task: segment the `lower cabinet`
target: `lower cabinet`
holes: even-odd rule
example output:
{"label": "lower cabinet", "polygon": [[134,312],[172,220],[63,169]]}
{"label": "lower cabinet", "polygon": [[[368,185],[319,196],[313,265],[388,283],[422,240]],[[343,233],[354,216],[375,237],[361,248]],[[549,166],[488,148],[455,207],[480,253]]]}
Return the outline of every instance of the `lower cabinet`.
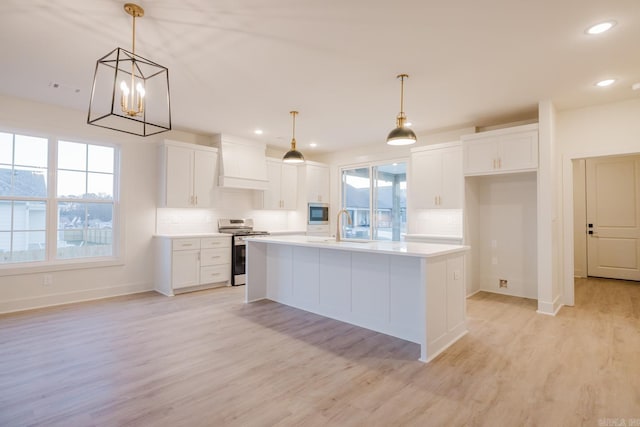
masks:
{"label": "lower cabinet", "polygon": [[157,236],[156,242],[155,290],[170,297],[176,293],[202,289],[215,286],[222,286],[230,284],[231,270],[231,236],[220,236],[196,238],[188,238],[164,236]]}

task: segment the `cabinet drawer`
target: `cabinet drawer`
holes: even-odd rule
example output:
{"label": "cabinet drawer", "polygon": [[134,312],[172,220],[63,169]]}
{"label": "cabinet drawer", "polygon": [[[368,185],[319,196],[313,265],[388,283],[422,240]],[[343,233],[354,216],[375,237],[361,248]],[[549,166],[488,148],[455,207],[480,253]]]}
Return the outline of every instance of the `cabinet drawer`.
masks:
{"label": "cabinet drawer", "polygon": [[229,264],[231,257],[231,252],[230,248],[217,248],[213,249],[202,249],[201,254],[201,265],[206,266],[224,264]]}
{"label": "cabinet drawer", "polygon": [[223,247],[230,248],[231,244],[231,236],[227,237],[221,237],[201,238],[201,249],[219,248]]}
{"label": "cabinet drawer", "polygon": [[172,243],[172,248],[174,251],[200,249],[200,238],[186,238],[184,239],[174,239]]}
{"label": "cabinet drawer", "polygon": [[214,283],[226,281],[230,280],[231,270],[230,263],[221,265],[201,267],[200,274],[200,283],[203,284]]}

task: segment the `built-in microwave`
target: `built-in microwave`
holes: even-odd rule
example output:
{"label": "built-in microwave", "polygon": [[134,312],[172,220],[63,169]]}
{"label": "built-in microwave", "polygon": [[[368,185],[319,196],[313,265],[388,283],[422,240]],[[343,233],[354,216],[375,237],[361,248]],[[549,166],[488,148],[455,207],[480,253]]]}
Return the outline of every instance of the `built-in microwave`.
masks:
{"label": "built-in microwave", "polygon": [[325,225],[329,224],[329,205],[325,203],[308,203],[308,225]]}

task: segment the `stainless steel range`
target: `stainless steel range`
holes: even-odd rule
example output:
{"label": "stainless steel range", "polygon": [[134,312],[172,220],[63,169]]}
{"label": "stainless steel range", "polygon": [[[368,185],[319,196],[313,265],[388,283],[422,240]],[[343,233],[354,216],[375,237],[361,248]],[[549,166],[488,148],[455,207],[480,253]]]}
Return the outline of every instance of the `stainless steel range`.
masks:
{"label": "stainless steel range", "polygon": [[231,283],[233,287],[246,284],[246,246],[245,237],[249,236],[264,235],[268,235],[268,231],[261,231],[253,230],[253,219],[219,219],[218,224],[218,229],[220,233],[225,233],[232,234],[231,275]]}

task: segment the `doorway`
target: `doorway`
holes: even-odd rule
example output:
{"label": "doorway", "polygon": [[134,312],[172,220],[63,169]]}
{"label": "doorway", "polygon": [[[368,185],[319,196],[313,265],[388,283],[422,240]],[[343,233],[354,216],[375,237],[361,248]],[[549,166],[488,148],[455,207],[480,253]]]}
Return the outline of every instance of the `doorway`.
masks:
{"label": "doorway", "polygon": [[579,277],[587,276],[640,281],[640,155],[625,155],[574,160],[574,233],[575,275]]}

